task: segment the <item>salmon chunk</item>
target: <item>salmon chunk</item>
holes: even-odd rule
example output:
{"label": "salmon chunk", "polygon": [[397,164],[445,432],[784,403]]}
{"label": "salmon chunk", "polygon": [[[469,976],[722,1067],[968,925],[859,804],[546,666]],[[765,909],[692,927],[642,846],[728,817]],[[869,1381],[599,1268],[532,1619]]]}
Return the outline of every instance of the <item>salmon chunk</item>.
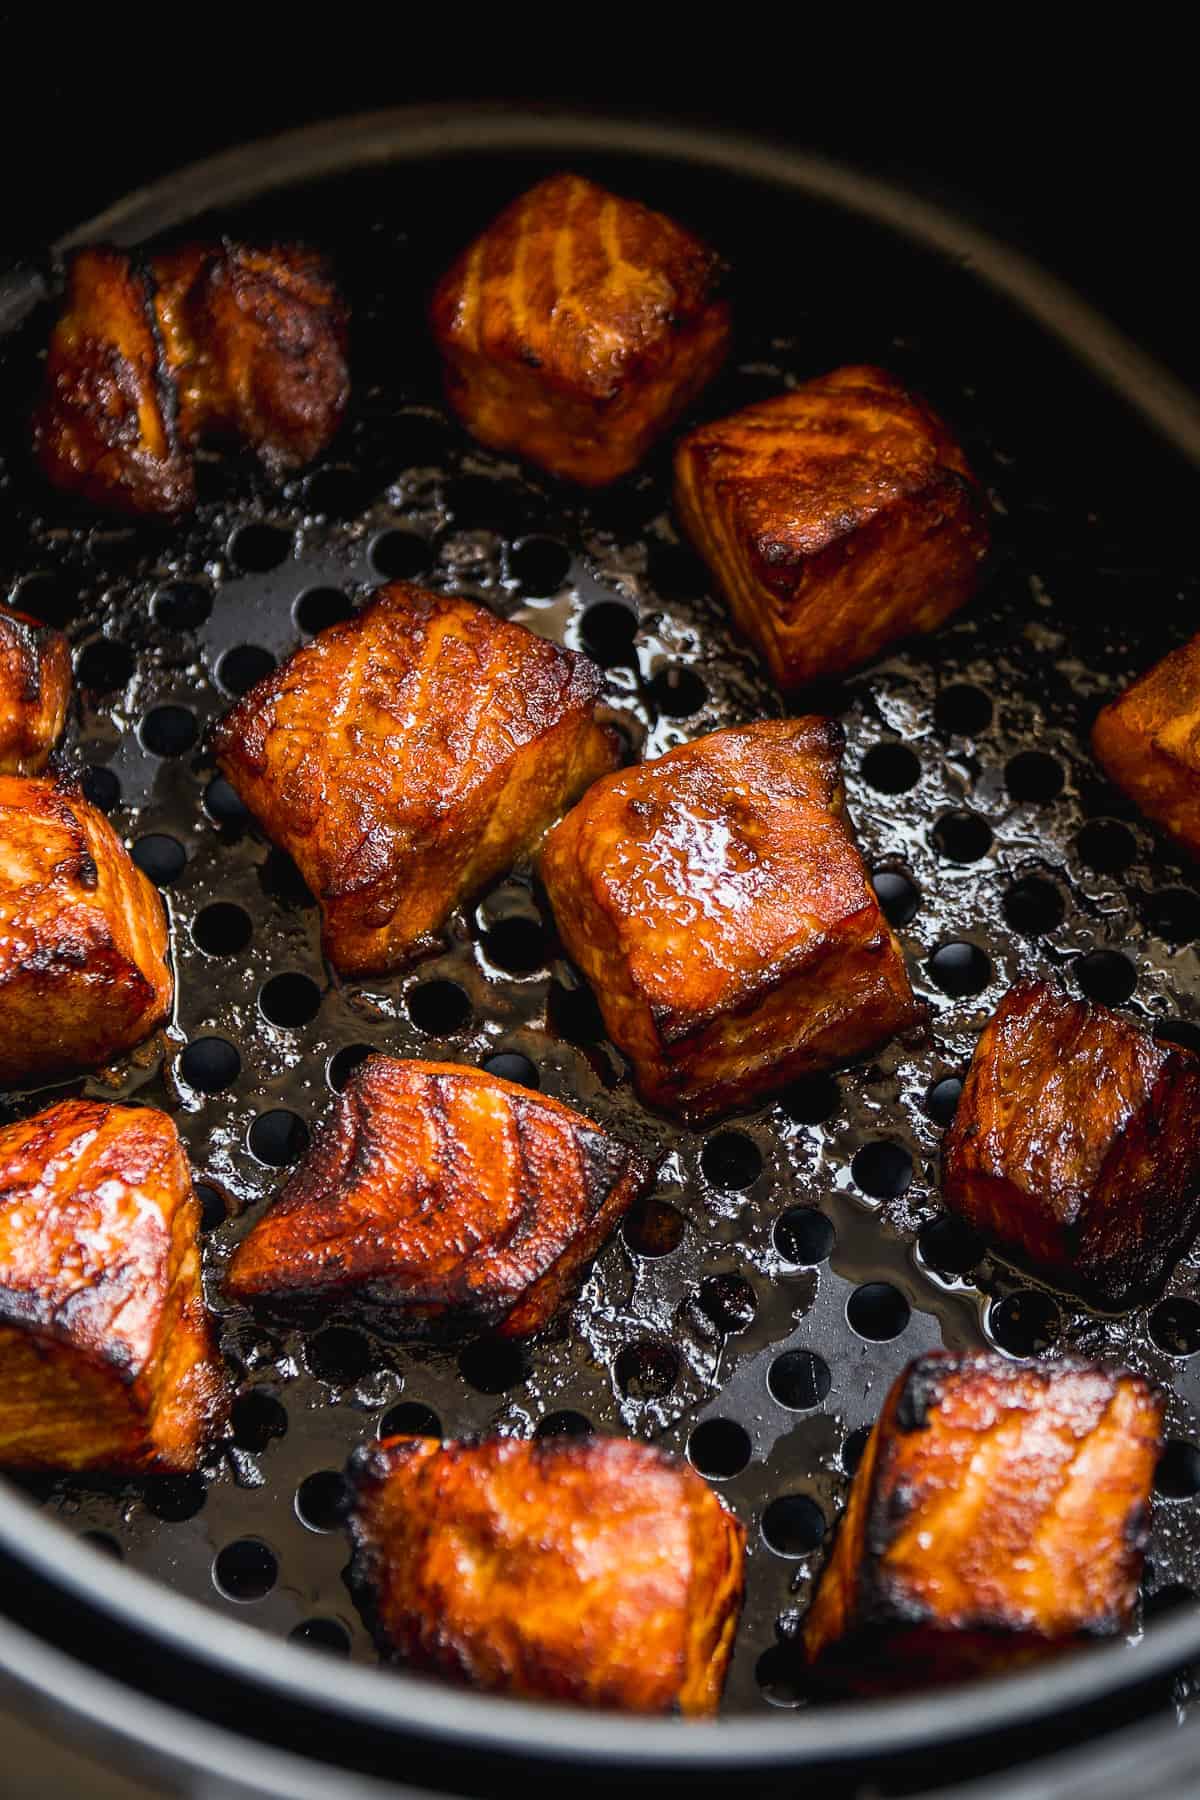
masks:
{"label": "salmon chunk", "polygon": [[733,1646],[743,1591],[744,1531],[701,1478],[685,1464],[648,1445],[613,1438],[439,1442],[402,1436],[360,1451],[351,1466],[355,1490],[352,1579],[384,1648],[410,1666],[477,1689],[639,1713],[702,1716],[716,1711]]}
{"label": "salmon chunk", "polygon": [[1112,780],[1191,857],[1200,859],[1200,634],[1158,662],[1100,712],[1093,727],[1092,742],[1095,756]]}
{"label": "salmon chunk", "polygon": [[322,908],[325,951],[339,971],[353,976],[396,968],[429,943],[454,907],[511,867],[596,775],[615,765],[619,740],[594,715],[602,678],[593,664],[472,602],[397,583],[380,590],[361,614],[326,630],[250,691],[217,728],[213,742],[221,769],[271,837],[291,853]]}
{"label": "salmon chunk", "polygon": [[1002,1670],[1131,1628],[1148,1533],[1150,1492],[1162,1442],[1163,1398],[1139,1376],[1072,1361],[1023,1366],[994,1355],[929,1352],[912,1363],[895,1383],[871,1435],[805,1625],[805,1646],[815,1684],[863,1694],[952,1681]]}
{"label": "salmon chunk", "polygon": [[1072,1000],[1050,982],[1028,979],[1009,990],[979,1040],[941,1156],[945,1202],[988,1240],[1059,1285],[1116,1305],[1154,1289],[1200,1226],[1200,1058],[1181,1046],[1161,1042],[1102,1005]]}
{"label": "salmon chunk", "polygon": [[0,774],[35,775],[43,771],[63,730],[71,691],[71,653],[65,635],[16,610],[0,606]]}
{"label": "salmon chunk", "polygon": [[0,1083],[12,1084],[97,1066],[141,1041],[166,1020],[173,998],[166,917],[158,892],[134,864],[105,817],[73,790],[44,779],[0,775]]}
{"label": "salmon chunk", "polygon": [[174,1122],[158,1110],[70,1099],[0,1131],[0,1465],[33,1470],[193,1471],[224,1414],[226,1387],[203,1298],[198,1233],[200,1211]]}
{"label": "salmon chunk", "polygon": [[717,731],[597,782],[547,839],[539,866],[564,945],[594,988],[610,1039],[631,1059],[639,1092],[646,1102],[695,1120],[740,1104],[799,1075],[828,1068],[872,1049],[920,1019],[899,945],[884,918],[846,819],[841,776],[842,731],[835,722],[812,716]]}
{"label": "salmon chunk", "polygon": [[34,421],[35,456],[51,483],[99,508],[135,515],[178,516],[195,506],[194,450],[199,444],[228,443],[255,451],[274,473],[308,462],[332,439],[349,398],[345,309],[321,260],[298,246],[259,248],[224,242],[189,245],[143,259],[109,246],[84,247],[70,261],[64,305],[51,337],[43,394]]}
{"label": "salmon chunk", "polygon": [[675,450],[676,502],[683,525],[720,585],[740,629],[757,645],[778,685],[787,691],[867,662],[896,639],[932,631],[972,596],[988,544],[985,502],[960,449],[942,420],[884,370],[847,366],[689,433]]}
{"label": "salmon chunk", "polygon": [[711,250],[667,217],[570,173],[543,180],[509,206],[460,256],[437,287],[432,306],[432,328],[444,360],[448,397],[472,433],[487,446],[516,453],[560,476],[587,485],[604,485],[630,470],[720,367],[729,339],[729,308],[718,292],[723,266]]}
{"label": "salmon chunk", "polygon": [[337,1303],[356,1308],[391,1335],[455,1335],[488,1327],[515,1338],[537,1331],[571,1298],[597,1249],[645,1186],[650,1170],[631,1150],[561,1103],[468,1066],[398,1060],[373,1054],[351,1077],[327,1124],[271,1209],[239,1245],[228,1271],[227,1289],[235,1298],[322,1319]]}

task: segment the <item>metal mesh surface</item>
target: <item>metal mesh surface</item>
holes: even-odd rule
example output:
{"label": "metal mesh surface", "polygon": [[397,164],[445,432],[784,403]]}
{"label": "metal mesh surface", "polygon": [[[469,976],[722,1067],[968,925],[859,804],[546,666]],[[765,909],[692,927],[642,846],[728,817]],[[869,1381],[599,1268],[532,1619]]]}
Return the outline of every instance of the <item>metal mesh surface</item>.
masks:
{"label": "metal mesh surface", "polygon": [[[427,290],[459,242],[546,166],[526,157],[374,173],[278,197],[218,224],[246,236],[304,235],[334,256],[354,309],[354,400],[344,436],[316,470],[278,490],[237,461],[206,459],[197,519],[175,533],[80,520],[27,472],[23,422],[47,321],[35,318],[1,353],[5,459],[0,495],[0,594],[71,631],[80,693],[67,751],[170,905],[179,997],[166,1055],[134,1058],[119,1093],[168,1108],[184,1134],[205,1200],[207,1280],[237,1396],[232,1438],[198,1478],[106,1489],[73,1482],[26,1485],[73,1530],[207,1605],[364,1662],[376,1655],[345,1588],[337,1471],[379,1428],[429,1427],[428,1408],[446,1433],[584,1428],[633,1433],[692,1456],[749,1528],[749,1592],[725,1705],[736,1713],[803,1698],[791,1641],[846,1493],[854,1456],[895,1372],[939,1342],[1117,1357],[1168,1385],[1172,1451],[1156,1498],[1148,1593],[1165,1606],[1200,1580],[1197,1426],[1198,1259],[1181,1263],[1161,1305],[1106,1319],[1003,1269],[940,1218],[938,1143],[979,1028],[1013,978],[1039,971],[1200,1044],[1199,900],[1192,877],[1104,783],[1086,753],[1087,724],[1104,698],[1186,632],[1195,590],[1173,561],[1185,522],[1170,472],[1117,408],[958,271],[812,205],[725,177],[580,157],[578,166],[672,211],[718,243],[733,262],[739,326],[731,368],[701,401],[710,417],[848,360],[884,362],[948,412],[998,505],[996,567],[983,595],[944,630],[815,698],[845,720],[850,810],[933,1022],[927,1036],[698,1134],[642,1110],[524,870],[451,919],[445,949],[393,978],[341,984],[321,964],[315,907],[288,862],[253,830],[204,753],[204,729],[265,669],[393,575],[468,595],[606,663],[611,699],[647,756],[720,725],[780,712],[780,701],[675,534],[665,454],[615,489],[584,499],[479,448],[445,415],[421,313]],[[339,1315],[314,1334],[269,1331],[220,1295],[231,1248],[265,1206],[364,1049],[481,1063],[537,1084],[662,1157],[656,1197],[606,1246],[573,1314],[524,1354],[484,1342],[457,1353],[384,1344]],[[6,1098],[2,1117],[45,1105],[47,1091]],[[92,1078],[61,1091],[115,1092]]]}

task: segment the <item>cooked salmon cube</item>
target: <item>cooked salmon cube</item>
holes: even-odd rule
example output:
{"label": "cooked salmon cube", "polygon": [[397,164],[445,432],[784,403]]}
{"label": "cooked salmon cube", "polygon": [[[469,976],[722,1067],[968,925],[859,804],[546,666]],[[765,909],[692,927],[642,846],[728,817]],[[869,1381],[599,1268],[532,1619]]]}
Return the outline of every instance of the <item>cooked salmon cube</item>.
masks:
{"label": "cooked salmon cube", "polygon": [[337,1304],[356,1307],[392,1335],[455,1335],[491,1327],[512,1338],[538,1331],[574,1294],[589,1261],[646,1184],[649,1168],[633,1151],[560,1102],[469,1066],[398,1060],[374,1054],[354,1072],[326,1125],[272,1207],[239,1245],[228,1271],[227,1290],[236,1298],[322,1319]]}
{"label": "cooked salmon cube", "polygon": [[116,248],[95,247],[79,251],[70,263],[63,309],[51,335],[42,397],[34,421],[34,455],[44,475],[54,485],[94,506],[127,514],[175,516],[195,505],[195,482],[191,456],[176,427],[173,388],[155,321],[152,277],[145,265]]}
{"label": "cooked salmon cube", "polygon": [[325,951],[344,974],[376,973],[397,967],[429,942],[455,906],[512,866],[596,775],[613,766],[620,750],[615,733],[594,716],[602,678],[593,664],[472,602],[397,583],[380,590],[368,607],[347,622],[328,628],[250,691],[216,728],[214,743],[219,766],[269,835],[291,853],[322,909]]}
{"label": "cooked salmon cube", "polygon": [[22,1469],[192,1472],[224,1415],[226,1386],[204,1302],[198,1236],[200,1212],[180,1138],[170,1117],[154,1109],[73,1099],[0,1130],[0,1465]]}
{"label": "cooked salmon cube", "polygon": [[957,443],[942,420],[883,369],[847,366],[719,421],[703,425],[682,439],[675,454],[676,502],[684,527],[712,571],[741,630],[757,645],[777,683],[787,691],[867,662],[896,639],[932,631],[973,595],[989,542],[985,502]]}
{"label": "cooked salmon cube", "polygon": [[1093,727],[1092,740],[1095,756],[1112,780],[1191,857],[1200,858],[1200,634],[1158,662],[1100,712]]}
{"label": "cooked salmon cube", "polygon": [[560,476],[589,486],[609,483],[630,470],[712,376],[725,357],[729,335],[729,308],[719,291],[723,268],[713,251],[667,217],[566,172],[542,181],[510,205],[459,257],[436,288],[431,325],[444,361],[448,397],[474,436],[492,448],[515,452]]}
{"label": "cooked salmon cube", "polygon": [[339,429],[349,396],[346,309],[323,259],[302,246],[281,244],[262,248],[229,241],[219,245],[189,245],[154,258],[155,307],[177,400],[179,433],[188,445],[225,440],[252,448],[272,472],[279,473],[307,464],[325,448]]}
{"label": "cooked salmon cube", "polygon": [[174,984],[167,960],[169,927],[159,894],[134,863],[104,816],[73,789],[43,778],[0,776],[0,1083],[14,1084],[100,1065],[143,1040],[168,1018]]}
{"label": "cooked salmon cube", "polygon": [[135,515],[177,516],[196,505],[193,450],[201,443],[228,440],[256,451],[272,470],[295,467],[316,455],[334,437],[348,397],[345,309],[320,259],[296,246],[253,247],[226,242],[187,245],[144,260],[109,246],[84,247],[71,260],[62,310],[51,335],[42,397],[34,419],[35,457],[50,482],[97,507]]}
{"label": "cooked salmon cube", "polygon": [[872,1431],[805,1625],[804,1640],[814,1684],[862,1694],[959,1680],[1015,1666],[1131,1628],[1148,1533],[1150,1492],[1162,1443],[1163,1397],[1138,1375],[1066,1360],[1041,1365],[1016,1363],[998,1356],[934,1351],[917,1358],[897,1380]]}
{"label": "cooked salmon cube", "polygon": [[997,1247],[1059,1285],[1117,1304],[1157,1287],[1200,1226],[1200,1058],[1181,1046],[1160,1041],[1102,1005],[1071,999],[1049,981],[1025,980],[1009,990],[979,1039],[942,1152],[942,1191],[947,1204]]}
{"label": "cooked salmon cube", "polygon": [[845,813],[841,773],[843,735],[837,723],[811,716],[717,731],[597,782],[547,839],[539,866],[564,945],[594,989],[610,1039],[632,1062],[638,1090],[646,1102],[695,1120],[740,1104],[797,1076],[831,1067],[872,1049],[920,1019],[899,945],[883,917]]}
{"label": "cooked salmon cube", "polygon": [[0,606],[0,774],[34,775],[43,771],[63,730],[71,689],[71,654],[65,635],[18,611]]}
{"label": "cooked salmon cube", "polygon": [[441,1444],[430,1438],[399,1437],[360,1451],[351,1465],[354,1488],[352,1583],[383,1647],[409,1666],[479,1689],[599,1708],[703,1716],[716,1711],[731,1654],[743,1594],[745,1533],[702,1479],[685,1464],[648,1445],[616,1439],[489,1440]]}

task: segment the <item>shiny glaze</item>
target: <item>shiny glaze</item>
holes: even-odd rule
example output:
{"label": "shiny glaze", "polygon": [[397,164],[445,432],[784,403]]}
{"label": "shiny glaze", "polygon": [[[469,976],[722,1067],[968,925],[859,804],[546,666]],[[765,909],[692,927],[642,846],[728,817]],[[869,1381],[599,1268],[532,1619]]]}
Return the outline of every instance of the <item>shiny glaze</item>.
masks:
{"label": "shiny glaze", "polygon": [[1099,713],[1092,730],[1092,748],[1098,761],[1145,815],[1157,823],[1192,857],[1200,857],[1200,634],[1159,661]]}
{"label": "shiny glaze", "polygon": [[35,775],[43,771],[63,730],[71,688],[71,647],[63,634],[22,613],[0,605],[0,774]]}
{"label": "shiny glaze", "polygon": [[271,836],[292,854],[323,909],[325,952],[344,974],[396,968],[428,940],[458,903],[507,869],[594,777],[617,761],[617,739],[594,718],[601,677],[592,664],[473,603],[397,582],[380,591],[354,620],[329,628],[262,682],[217,726],[212,739],[221,768]]}
{"label": "shiny glaze", "polygon": [[942,1153],[942,1193],[946,1203],[987,1239],[1015,1253],[1058,1285],[1090,1291],[1113,1303],[1155,1287],[1200,1226],[1200,1058],[1182,1047],[1163,1043],[1104,1006],[1069,998],[1055,983],[1028,979],[1010,989],[980,1037]]}
{"label": "shiny glaze", "polygon": [[275,1203],[238,1247],[225,1282],[230,1295],[324,1318],[338,1304],[366,1311],[381,1330],[401,1337],[469,1332],[489,1325],[514,1338],[536,1332],[575,1294],[590,1258],[650,1179],[642,1158],[561,1103],[470,1067],[373,1056],[354,1074],[312,1148]]}
{"label": "shiny glaze", "polygon": [[683,524],[720,583],[741,629],[755,642],[784,690],[867,662],[894,639],[932,630],[971,597],[988,544],[985,503],[962,453],[940,418],[880,368],[844,367],[688,434],[675,451],[676,502]]}
{"label": "shiny glaze", "polygon": [[635,466],[658,436],[709,380],[726,356],[730,309],[717,293],[721,264],[714,253],[669,218],[566,172],[542,181],[510,205],[459,257],[439,283],[432,305],[432,327],[444,359],[448,398],[475,436],[490,447],[514,451],[560,475],[590,486],[609,483]]}
{"label": "shiny glaze", "polygon": [[204,1305],[198,1235],[199,1208],[174,1122],[156,1109],[68,1100],[0,1131],[0,1466],[31,1468],[184,1471],[194,1469],[223,1412],[225,1381]]}
{"label": "shiny glaze", "polygon": [[105,817],[71,788],[43,779],[0,775],[0,1082],[12,1083],[94,1066],[138,1043],[166,1019],[174,985],[167,962],[168,924],[159,894],[133,862]]}
{"label": "shiny glaze", "polygon": [[840,768],[843,736],[835,722],[813,717],[766,721],[702,737],[652,762],[598,781],[547,840],[539,866],[565,946],[593,984],[611,1039],[632,1058],[645,1099],[695,1117],[730,1106],[793,1075],[823,1069],[879,1044],[919,1018],[897,943],[886,925],[845,817]]}
{"label": "shiny glaze", "polygon": [[1141,1376],[1071,1361],[1020,1366],[999,1357],[929,1352],[896,1380],[864,1453],[832,1551],[804,1626],[804,1643],[817,1682],[866,1693],[966,1678],[1131,1628],[1148,1532],[1150,1493],[1162,1439],[1163,1399]]}
{"label": "shiny glaze", "polygon": [[336,433],[348,399],[345,310],[320,259],[295,245],[259,249],[228,242],[190,245],[161,253],[145,264],[111,247],[88,247],[72,258],[63,309],[52,333],[43,392],[34,423],[35,456],[47,479],[95,506],[124,513],[176,516],[195,506],[194,448],[200,443],[232,441],[252,449],[276,472],[310,461]]}
{"label": "shiny glaze", "polygon": [[382,1642],[411,1665],[482,1689],[643,1713],[711,1714],[719,1703],[742,1599],[744,1531],[690,1467],[651,1446],[611,1439],[447,1443],[397,1437],[360,1453],[353,1466],[357,1492],[352,1524],[355,1584],[369,1593]]}

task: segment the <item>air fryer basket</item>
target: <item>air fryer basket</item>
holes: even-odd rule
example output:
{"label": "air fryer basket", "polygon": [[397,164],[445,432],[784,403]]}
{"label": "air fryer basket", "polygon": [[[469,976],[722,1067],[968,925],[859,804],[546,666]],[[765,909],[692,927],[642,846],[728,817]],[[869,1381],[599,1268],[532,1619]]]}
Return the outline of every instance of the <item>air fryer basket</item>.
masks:
{"label": "air fryer basket", "polygon": [[[239,461],[205,459],[197,518],[175,532],[79,518],[28,471],[24,421],[47,321],[38,309],[1,349],[0,597],[70,630],[79,696],[68,756],[169,904],[178,984],[177,1017],[162,1059],[134,1056],[117,1090],[92,1077],[55,1090],[134,1098],[169,1109],[185,1137],[204,1201],[208,1291],[237,1390],[232,1433],[197,1477],[105,1488],[76,1481],[19,1484],[91,1551],[54,1559],[41,1526],[0,1494],[4,1538],[102,1604],[193,1646],[322,1704],[492,1736],[614,1749],[614,1722],[546,1714],[335,1667],[377,1660],[345,1587],[340,1471],[353,1447],[388,1429],[630,1432],[691,1456],[749,1528],[748,1595],[719,1732],[621,1722],[621,1752],[675,1761],[753,1744],[755,1757],[797,1761],[873,1744],[885,1718],[923,1733],[984,1723],[1121,1684],[1200,1652],[1200,1310],[1194,1254],[1151,1306],[1106,1318],[1003,1267],[940,1212],[937,1145],[981,1024],[1017,975],[1045,972],[1180,1041],[1200,1046],[1200,898],[1193,877],[1100,776],[1085,747],[1097,706],[1189,630],[1197,589],[1185,546],[1191,472],[1131,414],[1137,404],[1185,448],[1195,427],[1166,383],[1127,361],[1124,397],[1090,378],[1030,316],[1063,302],[1048,283],[1021,310],[928,244],[951,226],[833,169],[667,130],[485,115],[463,130],[418,114],[332,129],[225,158],[117,208],[101,228],[129,242],[171,227],[267,238],[298,234],[331,254],[353,306],[354,398],[345,432],[320,465],[280,488]],[[315,907],[289,862],[254,830],[205,753],[205,727],[271,665],[393,576],[468,595],[600,660],[633,753],[651,755],[714,727],[780,712],[781,702],[676,532],[665,451],[617,487],[586,497],[477,446],[445,411],[422,310],[431,284],[454,250],[512,194],[565,162],[676,215],[720,246],[735,270],[736,349],[696,416],[716,416],[848,360],[885,364],[952,419],[997,507],[995,565],[981,597],[946,627],[806,702],[843,718],[849,800],[862,846],[932,1019],[928,1034],[700,1134],[645,1112],[524,868],[451,920],[445,949],[388,979],[342,983],[321,964]],[[1159,1475],[1145,1594],[1146,1641],[942,1703],[831,1710],[807,1703],[795,1637],[865,1434],[895,1373],[916,1353],[938,1344],[1117,1358],[1165,1384],[1171,1445]],[[221,1296],[221,1271],[367,1049],[477,1063],[561,1097],[662,1158],[657,1192],[602,1252],[574,1314],[523,1353],[487,1340],[454,1352],[396,1347],[339,1316],[307,1335],[267,1328]],[[1112,338],[1070,306],[1052,322],[1112,377]],[[143,1597],[108,1558],[203,1608]],[[311,1648],[286,1654],[224,1627],[234,1619]],[[45,1091],[3,1097],[0,1119],[46,1105]]]}

